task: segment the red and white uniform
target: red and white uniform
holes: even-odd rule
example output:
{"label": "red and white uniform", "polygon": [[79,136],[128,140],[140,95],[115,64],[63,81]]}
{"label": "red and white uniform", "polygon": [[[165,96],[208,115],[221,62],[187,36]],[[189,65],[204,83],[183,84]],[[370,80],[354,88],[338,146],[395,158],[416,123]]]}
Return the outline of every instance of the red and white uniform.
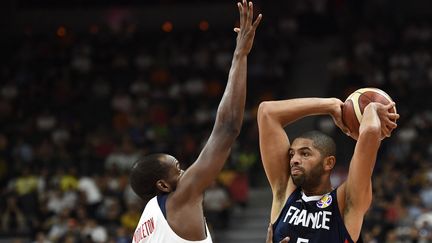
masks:
{"label": "red and white uniform", "polygon": [[213,243],[207,226],[206,224],[207,238],[200,241],[192,241],[186,240],[177,235],[171,228],[166,220],[158,203],[157,197],[153,197],[147,204],[142,214],[134,234],[133,237],[132,243]]}

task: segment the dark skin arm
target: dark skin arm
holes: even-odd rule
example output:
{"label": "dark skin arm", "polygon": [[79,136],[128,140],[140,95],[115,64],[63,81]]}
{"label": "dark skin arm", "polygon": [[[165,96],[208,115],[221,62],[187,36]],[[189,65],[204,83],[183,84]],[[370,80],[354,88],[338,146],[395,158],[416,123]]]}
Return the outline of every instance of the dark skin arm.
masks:
{"label": "dark skin arm", "polygon": [[237,3],[240,14],[240,27],[233,30],[237,33],[237,41],[226,88],[218,108],[217,114],[214,126],[210,136],[207,142],[196,161],[184,173],[180,178],[175,191],[170,194],[167,201],[167,212],[168,222],[177,235],[187,240],[202,240],[206,238],[206,232],[202,206],[203,192],[210,186],[222,169],[230,153],[232,145],[239,134],[242,124],[245,105],[246,91],[247,57],[252,47],[256,29],[261,19],[261,14],[253,22],[253,6],[251,2],[247,3],[246,0],[241,3]]}

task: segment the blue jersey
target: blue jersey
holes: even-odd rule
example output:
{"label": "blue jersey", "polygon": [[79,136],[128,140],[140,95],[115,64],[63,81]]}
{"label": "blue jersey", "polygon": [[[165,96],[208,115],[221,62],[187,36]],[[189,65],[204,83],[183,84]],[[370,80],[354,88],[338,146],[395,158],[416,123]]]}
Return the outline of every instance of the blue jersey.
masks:
{"label": "blue jersey", "polygon": [[281,213],[273,226],[274,233],[273,236],[273,241],[278,243],[287,236],[291,237],[289,243],[353,243],[351,238],[346,229],[338,207],[336,189],[329,193],[321,196],[309,196],[304,195],[300,188],[297,188],[289,197]]}

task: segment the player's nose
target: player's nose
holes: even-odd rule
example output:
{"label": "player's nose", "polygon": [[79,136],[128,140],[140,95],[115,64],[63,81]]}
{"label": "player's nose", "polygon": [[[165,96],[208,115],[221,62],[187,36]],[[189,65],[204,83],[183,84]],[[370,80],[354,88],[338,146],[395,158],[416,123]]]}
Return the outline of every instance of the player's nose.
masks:
{"label": "player's nose", "polygon": [[290,160],[290,164],[292,168],[292,166],[300,165],[301,163],[300,157],[295,154],[293,155],[292,156]]}
{"label": "player's nose", "polygon": [[293,158],[290,162],[290,166],[291,168],[295,166],[300,166],[300,164],[301,164],[299,160],[293,160]]}

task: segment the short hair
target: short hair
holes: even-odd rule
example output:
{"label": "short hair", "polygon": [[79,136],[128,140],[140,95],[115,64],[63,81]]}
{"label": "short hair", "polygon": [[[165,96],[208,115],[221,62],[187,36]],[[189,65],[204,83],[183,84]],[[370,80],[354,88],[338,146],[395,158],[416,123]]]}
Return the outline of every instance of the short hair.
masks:
{"label": "short hair", "polygon": [[130,176],[130,183],[133,190],[139,197],[145,201],[147,201],[160,193],[156,186],[156,182],[161,179],[164,179],[168,171],[168,167],[160,162],[166,159],[167,154],[157,153],[159,154],[152,154],[139,159],[135,162],[131,169]]}
{"label": "short hair", "polygon": [[302,138],[309,139],[313,141],[313,146],[317,148],[324,157],[333,156],[337,155],[336,154],[336,145],[333,139],[329,136],[320,131],[312,130],[314,131],[309,131],[304,133],[297,138]]}

